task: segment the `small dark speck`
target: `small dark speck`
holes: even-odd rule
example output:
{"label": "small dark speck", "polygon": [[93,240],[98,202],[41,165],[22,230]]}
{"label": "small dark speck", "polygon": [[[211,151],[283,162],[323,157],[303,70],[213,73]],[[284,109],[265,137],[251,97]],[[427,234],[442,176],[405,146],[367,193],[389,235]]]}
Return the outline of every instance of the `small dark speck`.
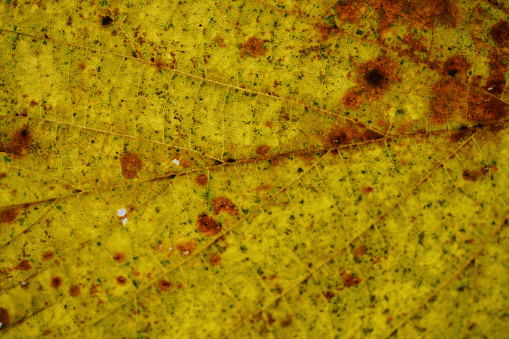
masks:
{"label": "small dark speck", "polygon": [[113,21],[113,19],[109,16],[105,16],[103,17],[101,22],[103,26],[107,26],[111,24]]}

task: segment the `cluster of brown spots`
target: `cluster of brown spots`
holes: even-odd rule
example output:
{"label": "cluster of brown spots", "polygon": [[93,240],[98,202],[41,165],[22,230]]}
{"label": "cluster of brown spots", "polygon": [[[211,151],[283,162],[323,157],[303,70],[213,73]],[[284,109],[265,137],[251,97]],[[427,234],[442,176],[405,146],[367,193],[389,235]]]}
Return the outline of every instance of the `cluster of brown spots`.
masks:
{"label": "cluster of brown spots", "polygon": [[158,286],[159,290],[163,291],[167,291],[173,288],[173,283],[170,282],[162,279],[158,282]]}
{"label": "cluster of brown spots", "polygon": [[54,252],[52,251],[47,251],[42,254],[42,259],[46,261],[49,260],[51,260],[54,256]]}
{"label": "cluster of brown spots", "polygon": [[331,300],[335,295],[336,294],[332,291],[323,291],[322,293],[324,297],[328,300]]}
{"label": "cluster of brown spots", "polygon": [[225,43],[223,38],[222,37],[218,35],[219,36],[216,36],[214,40],[215,40],[215,41],[221,48],[225,48],[226,47],[226,43]]}
{"label": "cluster of brown spots", "polygon": [[50,286],[55,288],[59,288],[62,284],[62,278],[61,278],[57,276],[56,276],[52,278]]}
{"label": "cluster of brown spots", "polygon": [[191,238],[192,239],[187,239],[181,240],[178,244],[177,242],[177,247],[181,254],[185,256],[191,255],[197,247],[198,244],[197,244],[196,240]]}
{"label": "cluster of brown spots", "polygon": [[256,153],[261,156],[265,156],[270,150],[270,147],[267,145],[261,145],[256,148]]}
{"label": "cluster of brown spots", "polygon": [[31,269],[32,267],[29,261],[27,260],[23,260],[14,268],[17,270],[23,271],[27,271]]}
{"label": "cluster of brown spots", "polygon": [[497,122],[504,118],[508,115],[508,105],[497,98],[487,94],[480,92],[482,91],[472,90],[468,99],[468,105],[467,120],[473,123],[489,124]]}
{"label": "cluster of brown spots", "polygon": [[369,195],[374,190],[373,187],[370,186],[366,186],[362,188],[362,190],[365,195]]}
{"label": "cluster of brown spots", "polygon": [[342,145],[353,143],[357,143],[380,139],[384,136],[372,130],[363,130],[359,127],[352,125],[347,126],[340,126],[331,128],[326,142],[329,147],[336,147]]}
{"label": "cluster of brown spots", "polygon": [[142,163],[138,156],[135,154],[129,152],[125,152],[122,156],[120,160],[121,161],[121,165],[123,172],[123,176],[127,179],[133,179],[137,177],[137,173],[142,169]]}
{"label": "cluster of brown spots", "polygon": [[478,170],[474,170],[464,169],[462,175],[463,179],[466,180],[475,182],[479,178],[481,178],[485,176],[491,172],[495,172],[497,170],[496,166],[493,166],[489,167],[484,167]]}
{"label": "cluster of brown spots", "polygon": [[118,262],[124,262],[126,258],[124,254],[122,253],[116,253],[112,256],[113,260],[114,260]]}
{"label": "cluster of brown spots", "polygon": [[170,68],[169,64],[165,62],[160,58],[156,60],[153,58],[151,58],[151,61],[156,69],[159,71]]}
{"label": "cluster of brown spots", "polygon": [[206,174],[202,173],[196,178],[196,182],[201,186],[205,186],[208,182],[208,176]]}
{"label": "cluster of brown spots", "polygon": [[239,211],[238,212],[238,208],[232,201],[225,197],[218,197],[213,199],[212,204],[213,210],[216,215],[223,211],[231,215],[238,215]]}
{"label": "cluster of brown spots", "polygon": [[456,56],[446,60],[442,68],[440,75],[440,80],[433,86],[433,96],[430,103],[430,121],[434,124],[443,124],[457,116],[462,116],[466,108],[464,103],[467,95],[467,87],[468,71],[471,66],[464,56]]}
{"label": "cluster of brown spots", "polygon": [[361,279],[351,274],[347,273],[343,273],[341,276],[342,279],[344,284],[346,287],[350,287],[358,285],[361,281]]}
{"label": "cluster of brown spots", "polygon": [[80,293],[80,287],[76,285],[71,285],[69,289],[69,295],[72,297],[77,297]]}
{"label": "cluster of brown spots", "polygon": [[509,47],[509,23],[503,20],[500,20],[499,22],[492,27],[489,33],[489,34],[495,41],[499,46],[505,48]]}
{"label": "cluster of brown spots", "polygon": [[18,210],[13,208],[9,208],[0,212],[0,222],[3,223],[11,223],[15,221],[19,214],[19,212]]}
{"label": "cluster of brown spots", "polygon": [[353,251],[354,258],[358,258],[366,254],[367,252],[367,246],[365,245],[360,245],[356,247],[355,248]]}
{"label": "cluster of brown spots", "polygon": [[213,236],[219,233],[220,233],[221,229],[222,229],[221,225],[216,222],[213,218],[204,213],[198,216],[197,225],[199,232],[207,236]]}
{"label": "cluster of brown spots", "polygon": [[390,87],[394,83],[400,80],[397,74],[398,64],[388,57],[380,56],[359,65],[359,73],[360,77],[357,78],[357,86],[348,91],[343,98],[343,102],[349,109],[358,109],[362,103],[368,103],[379,99]]}
{"label": "cluster of brown spots", "polygon": [[257,57],[265,56],[266,52],[266,50],[264,47],[264,41],[261,40],[254,37],[250,37],[245,43],[240,44],[239,49],[241,58],[245,58],[246,54],[254,58],[259,58]]}
{"label": "cluster of brown spots", "polygon": [[0,145],[0,151],[1,151],[17,156],[24,156],[32,151],[32,134],[29,128],[25,124],[22,128],[12,134],[10,140],[5,146],[3,142]]}
{"label": "cluster of brown spots", "polygon": [[210,264],[213,266],[217,266],[221,264],[221,258],[219,254],[215,253],[209,259]]}
{"label": "cluster of brown spots", "polygon": [[9,314],[7,310],[5,308],[1,307],[0,308],[0,322],[2,325],[2,327],[8,326],[10,321],[9,317]]}
{"label": "cluster of brown spots", "polygon": [[127,279],[124,276],[120,275],[121,276],[117,276],[116,279],[117,283],[119,283],[120,285],[124,285],[127,283]]}

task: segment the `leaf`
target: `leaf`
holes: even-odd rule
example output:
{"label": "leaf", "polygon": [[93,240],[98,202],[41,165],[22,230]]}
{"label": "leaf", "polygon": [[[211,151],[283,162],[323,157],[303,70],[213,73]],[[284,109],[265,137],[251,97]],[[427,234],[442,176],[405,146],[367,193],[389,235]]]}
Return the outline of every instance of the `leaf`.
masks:
{"label": "leaf", "polygon": [[508,151],[506,76],[509,52],[507,4],[501,1],[427,1],[343,0],[333,3],[315,1],[197,2],[23,2],[12,0],[1,4],[0,211],[0,331],[8,337],[214,337],[505,337],[509,304]]}

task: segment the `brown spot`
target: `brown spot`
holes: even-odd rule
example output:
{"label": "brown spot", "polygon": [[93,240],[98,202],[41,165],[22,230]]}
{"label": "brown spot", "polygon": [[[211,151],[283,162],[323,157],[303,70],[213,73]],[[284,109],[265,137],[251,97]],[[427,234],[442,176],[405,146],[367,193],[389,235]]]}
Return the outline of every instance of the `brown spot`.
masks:
{"label": "brown spot", "polygon": [[358,258],[367,253],[367,246],[365,245],[359,245],[353,250],[353,254],[355,258]]}
{"label": "brown spot", "polygon": [[51,260],[54,256],[54,252],[52,251],[47,251],[42,254],[42,259],[45,260]]}
{"label": "brown spot", "polygon": [[3,145],[3,143],[0,143],[0,151],[12,154],[16,156],[24,156],[32,151],[32,134],[30,130],[27,125],[23,125],[23,127],[17,131],[12,134],[10,140],[6,146]]}
{"label": "brown spot", "polygon": [[281,327],[284,328],[289,326],[292,322],[292,317],[291,315],[285,319],[281,320],[280,323]]}
{"label": "brown spot", "polygon": [[364,130],[354,125],[345,125],[331,128],[326,142],[328,147],[335,147],[346,144],[363,142],[380,139],[384,136],[372,130]]}
{"label": "brown spot", "polygon": [[198,216],[197,224],[199,232],[207,236],[213,236],[217,234],[221,231],[221,225],[217,224],[215,220],[211,217],[204,213]]}
{"label": "brown spot", "polygon": [[338,29],[337,27],[333,27],[327,24],[323,24],[319,23],[321,24],[315,24],[315,27],[319,32],[321,34],[322,40],[326,40],[330,38],[333,34],[335,31],[336,33]]}
{"label": "brown spot", "polygon": [[39,105],[38,104],[36,101],[32,100],[31,100],[29,104],[31,108],[32,107]]}
{"label": "brown spot", "polygon": [[509,23],[503,20],[501,20],[498,22],[492,27],[489,33],[489,34],[496,42],[496,43],[502,47],[509,47]]}
{"label": "brown spot", "polygon": [[32,267],[29,261],[27,260],[23,260],[14,268],[17,270],[23,271],[27,271],[31,269]]}
{"label": "brown spot", "polygon": [[6,172],[2,172],[1,174],[0,172],[0,180],[6,177],[7,176]]}
{"label": "brown spot", "polygon": [[208,176],[205,174],[201,174],[196,178],[196,182],[201,186],[205,186],[208,182]]}
{"label": "brown spot", "polygon": [[153,58],[151,58],[151,60],[153,64],[158,71],[162,71],[162,70],[170,68],[169,64],[165,62],[160,58],[156,60]]}
{"label": "brown spot", "polygon": [[501,61],[501,57],[499,57],[498,53],[493,53],[490,58],[490,72],[486,84],[482,87],[488,92],[494,95],[499,97],[504,91],[506,87],[506,80],[504,74],[507,70],[505,63]]}
{"label": "brown spot", "polygon": [[78,66],[81,71],[85,70],[86,66],[83,62],[80,62]]}
{"label": "brown spot", "polygon": [[336,294],[332,291],[323,291],[322,293],[327,300],[328,300],[332,299],[335,295]]}
{"label": "brown spot", "polygon": [[270,147],[267,145],[262,145],[257,147],[256,152],[259,155],[264,156],[270,151]]}
{"label": "brown spot", "polygon": [[212,204],[213,210],[216,215],[223,211],[231,215],[238,215],[238,209],[236,205],[231,202],[232,201],[225,197],[218,197],[213,199]]}
{"label": "brown spot", "polygon": [[223,38],[222,37],[218,35],[219,36],[216,36],[214,40],[215,40],[218,45],[222,48],[225,48],[226,46],[226,45]]}
{"label": "brown spot", "polygon": [[9,314],[7,310],[5,308],[1,307],[0,308],[0,323],[2,323],[2,327],[8,326],[9,324]]}
{"label": "brown spot", "polygon": [[361,279],[353,275],[348,273],[345,273],[341,275],[343,282],[346,287],[350,287],[358,285],[361,281]]}
{"label": "brown spot", "polygon": [[121,158],[121,165],[123,172],[123,176],[127,179],[133,179],[137,177],[137,173],[141,170],[142,166],[142,163],[138,156],[135,154],[127,152]]}
{"label": "brown spot", "polygon": [[495,171],[497,170],[495,166],[490,166],[492,167],[484,167],[478,170],[474,170],[464,169],[462,175],[463,179],[466,180],[475,182],[479,178],[483,177],[490,173],[490,171]]}
{"label": "brown spot", "polygon": [[124,276],[118,276],[117,275],[116,280],[119,284],[124,285],[126,284],[127,280]]}
{"label": "brown spot", "polygon": [[374,191],[373,187],[367,186],[365,187],[363,187],[362,190],[365,195],[367,195]]}
{"label": "brown spot", "polygon": [[470,122],[486,124],[497,122],[506,117],[508,113],[508,108],[506,104],[497,98],[480,92],[480,91],[472,90],[468,99],[468,107],[467,118]]}
{"label": "brown spot", "polygon": [[52,330],[48,329],[42,332],[43,335],[48,335],[52,333]]}
{"label": "brown spot", "polygon": [[114,258],[112,259],[118,262],[124,262],[126,258],[124,254],[122,253],[118,253],[118,252],[114,254],[112,258]]}
{"label": "brown spot", "polygon": [[210,264],[213,266],[217,266],[221,264],[221,258],[219,254],[215,253],[209,259]]}
{"label": "brown spot", "polygon": [[453,142],[458,142],[464,139],[465,138],[469,137],[473,134],[475,133],[475,129],[467,129],[467,127],[465,125],[464,128],[460,128],[460,130],[450,136],[450,141]]}
{"label": "brown spot", "polygon": [[245,43],[241,44],[239,49],[240,51],[240,56],[245,59],[246,54],[254,58],[259,58],[257,57],[265,56],[266,52],[266,50],[264,47],[264,42],[254,37],[250,37]]}
{"label": "brown spot", "polygon": [[80,287],[76,285],[71,285],[69,291],[69,295],[72,297],[77,297],[80,293]]}
{"label": "brown spot", "polygon": [[19,212],[17,209],[9,208],[11,209],[2,210],[4,211],[0,212],[0,221],[3,223],[11,223],[15,221],[19,214]]}
{"label": "brown spot", "polygon": [[181,254],[185,256],[191,255],[197,247],[197,241],[191,238],[192,239],[181,240],[177,245],[177,247]]}
{"label": "brown spot", "polygon": [[61,278],[57,276],[56,276],[54,277],[53,277],[51,281],[51,285],[50,286],[55,288],[59,288],[62,284],[62,278]]}
{"label": "brown spot", "polygon": [[158,288],[162,291],[167,291],[169,290],[173,287],[173,283],[170,282],[165,280],[160,280],[158,283]]}

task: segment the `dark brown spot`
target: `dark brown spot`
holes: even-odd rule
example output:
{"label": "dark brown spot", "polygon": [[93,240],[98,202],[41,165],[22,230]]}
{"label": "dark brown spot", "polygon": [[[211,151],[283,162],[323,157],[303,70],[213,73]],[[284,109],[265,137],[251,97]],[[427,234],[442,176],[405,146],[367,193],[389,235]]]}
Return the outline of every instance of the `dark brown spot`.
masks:
{"label": "dark brown spot", "polygon": [[250,37],[245,43],[240,44],[240,56],[245,59],[246,54],[254,58],[259,58],[257,57],[265,56],[266,52],[266,50],[264,47],[264,42],[254,37]]}
{"label": "dark brown spot", "polygon": [[77,297],[80,293],[80,287],[76,285],[71,285],[69,291],[69,295],[72,297]]}
{"label": "dark brown spot", "polygon": [[281,320],[280,323],[281,327],[284,328],[289,326],[292,322],[292,317],[291,315],[285,319]]}
{"label": "dark brown spot", "polygon": [[221,258],[219,254],[215,253],[209,259],[210,264],[213,266],[217,266],[221,264]]}
{"label": "dark brown spot", "polygon": [[331,147],[335,147],[346,144],[363,142],[380,139],[384,136],[374,131],[368,130],[364,130],[354,125],[348,125],[346,126],[340,126],[331,128],[328,137],[327,142],[327,146]]}
{"label": "dark brown spot", "polygon": [[467,118],[470,122],[486,124],[493,123],[501,120],[508,115],[508,106],[502,101],[495,97],[494,97],[475,90],[470,93],[468,100],[468,107]]}
{"label": "dark brown spot", "polygon": [[460,130],[450,136],[450,141],[453,142],[458,142],[470,136],[475,133],[475,129],[467,129],[467,127],[465,125],[464,128],[460,128]]}
{"label": "dark brown spot", "polygon": [[489,33],[489,34],[496,42],[496,43],[502,47],[509,47],[509,23],[503,20],[501,20],[498,22],[492,27]]}
{"label": "dark brown spot", "polygon": [[256,152],[258,154],[262,156],[264,156],[270,151],[270,147],[267,145],[261,145],[257,147]]}
{"label": "dark brown spot", "polygon": [[336,294],[332,291],[326,291],[322,292],[322,293],[327,300],[328,300],[332,299],[335,295]]}
{"label": "dark brown spot", "polygon": [[9,208],[11,209],[2,210],[4,211],[0,212],[0,221],[3,223],[11,223],[15,221],[19,214],[19,212],[17,209]]}
{"label": "dark brown spot", "polygon": [[477,179],[479,175],[478,171],[476,171],[465,169],[463,172],[462,177],[463,175],[463,179],[470,181],[477,181]]}
{"label": "dark brown spot", "polygon": [[117,275],[116,280],[119,284],[124,285],[126,284],[127,280],[124,276],[118,276]]}
{"label": "dark brown spot", "polygon": [[368,84],[372,86],[382,88],[386,86],[387,80],[385,77],[385,75],[381,73],[379,69],[375,69],[368,71],[365,75],[365,79]]}
{"label": "dark brown spot", "polygon": [[110,25],[113,21],[113,19],[109,16],[103,16],[101,22],[102,26],[106,26]]}
{"label": "dark brown spot", "polygon": [[160,280],[158,283],[158,288],[162,291],[167,291],[169,290],[173,287],[173,283],[170,282],[165,280]]}
{"label": "dark brown spot", "polygon": [[10,320],[9,318],[9,314],[7,310],[5,308],[1,307],[0,308],[0,323],[2,323],[2,328],[3,328],[9,325]]}
{"label": "dark brown spot", "polygon": [[32,267],[29,261],[27,260],[23,260],[14,268],[17,270],[23,271],[27,271],[31,269]]}
{"label": "dark brown spot", "polygon": [[59,288],[62,284],[62,278],[61,278],[57,276],[56,276],[54,277],[53,277],[51,281],[51,285],[50,286],[55,288]]}
{"label": "dark brown spot", "polygon": [[118,262],[124,262],[126,258],[124,254],[122,253],[115,253],[112,258],[114,258],[112,259]]}
{"label": "dark brown spot", "polygon": [[133,179],[137,177],[137,173],[141,170],[142,166],[142,163],[138,156],[135,154],[127,152],[121,158],[121,165],[123,172],[123,176],[127,179]]}
{"label": "dark brown spot", "polygon": [[39,105],[38,104],[36,101],[32,100],[31,100],[29,104],[31,108],[32,107]]}
{"label": "dark brown spot", "polygon": [[205,173],[201,174],[196,178],[196,182],[201,186],[205,186],[208,182],[208,177]]}
{"label": "dark brown spot", "polygon": [[361,279],[353,275],[348,273],[345,273],[341,275],[343,282],[346,287],[350,287],[358,285],[361,281]]}
{"label": "dark brown spot", "polygon": [[198,216],[197,224],[199,232],[207,236],[213,236],[221,232],[221,225],[217,224],[217,222],[211,217],[204,213]]}
{"label": "dark brown spot", "polygon": [[16,156],[24,156],[32,151],[32,134],[26,124],[21,129],[12,134],[9,142],[4,147],[4,142],[0,143],[0,151],[12,154]]}
{"label": "dark brown spot", "polygon": [[52,251],[47,251],[42,254],[42,259],[45,260],[51,260],[54,256],[54,252]]}
{"label": "dark brown spot", "polygon": [[358,245],[353,251],[354,258],[358,258],[366,254],[367,252],[367,246],[365,245]]}
{"label": "dark brown spot", "polygon": [[0,172],[0,180],[6,177],[7,176],[6,172],[2,172],[1,174]]}
{"label": "dark brown spot", "polygon": [[42,332],[42,334],[46,336],[47,335],[51,334],[52,332],[52,330],[48,329]]}
{"label": "dark brown spot", "polygon": [[188,239],[180,241],[177,245],[177,247],[180,252],[183,256],[187,256],[192,254],[197,247],[197,241],[191,238],[192,239]]}
{"label": "dark brown spot", "polygon": [[223,211],[231,215],[238,215],[238,209],[236,205],[231,202],[232,201],[225,197],[218,197],[213,199],[212,204],[213,210],[216,215]]}

